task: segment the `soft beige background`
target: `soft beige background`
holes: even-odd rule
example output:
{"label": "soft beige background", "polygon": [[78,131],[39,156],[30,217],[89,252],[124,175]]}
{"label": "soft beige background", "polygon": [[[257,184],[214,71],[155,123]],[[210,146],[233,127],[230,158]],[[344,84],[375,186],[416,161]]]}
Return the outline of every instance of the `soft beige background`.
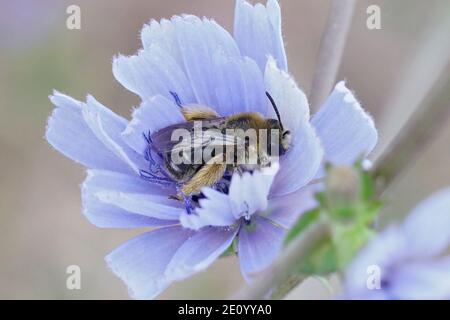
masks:
{"label": "soft beige background", "polygon": [[[103,258],[110,250],[140,231],[98,229],[87,222],[80,212],[80,186],[85,174],[82,168],[51,149],[44,139],[46,119],[52,108],[47,97],[54,88],[81,100],[89,93],[125,117],[139,100],[116,82],[111,73],[111,59],[116,53],[132,54],[140,47],[139,34],[142,25],[151,18],[169,17],[174,14],[187,13],[211,17],[230,30],[233,22],[234,0],[129,0],[64,1],[0,0],[0,298],[51,299],[113,299],[128,298],[125,286],[106,267]],[[389,140],[413,107],[409,104],[386,107],[404,78],[413,56],[441,20],[450,18],[443,14],[437,18],[436,14],[448,10],[448,1],[394,0],[359,0],[339,77],[346,79],[364,105],[375,118],[380,129],[381,146]],[[309,91],[321,34],[325,26],[330,0],[281,0],[284,32],[291,72],[305,91]],[[422,156],[390,193],[390,204],[383,217],[384,222],[398,219],[421,198],[443,186],[450,185],[450,129],[447,122],[446,127],[429,147],[425,148]],[[171,287],[161,298],[225,298],[243,283],[237,262],[233,257],[218,262],[206,272]],[[288,298],[317,298],[330,296],[326,288],[310,279],[305,285],[291,294]],[[83,29],[72,31],[65,28],[66,7],[71,4],[81,5]],[[66,290],[66,267],[73,263],[82,267],[82,291]],[[365,24],[367,6],[374,3],[380,5],[382,12],[382,30],[369,31]],[[427,71],[436,63],[433,50],[442,50],[444,39],[429,50],[425,65]],[[443,71],[445,82],[449,68]]]}

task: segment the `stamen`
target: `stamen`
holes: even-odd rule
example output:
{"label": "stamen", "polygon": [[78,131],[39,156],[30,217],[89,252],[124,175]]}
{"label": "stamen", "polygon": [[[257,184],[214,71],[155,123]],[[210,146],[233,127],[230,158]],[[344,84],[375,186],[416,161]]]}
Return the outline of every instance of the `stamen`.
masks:
{"label": "stamen", "polygon": [[164,187],[168,187],[173,186],[174,182],[168,175],[154,159],[151,147],[152,141],[150,131],[147,136],[144,132],[143,135],[147,143],[147,147],[145,151],[144,157],[149,163],[149,170],[140,170],[139,172],[141,177],[146,180],[160,185]]}
{"label": "stamen", "polygon": [[193,210],[194,210],[194,206],[193,206],[191,197],[184,194],[182,194],[185,207],[188,214],[192,214]]}
{"label": "stamen", "polygon": [[246,222],[246,223],[250,224],[250,220],[251,216],[249,206],[247,202],[245,200],[244,203],[243,203],[245,207],[244,211],[242,212],[245,220]]}
{"label": "stamen", "polygon": [[143,133],[142,133],[145,140],[146,140],[147,144],[147,145],[152,143],[150,131],[149,131],[147,136],[144,131]]}
{"label": "stamen", "polygon": [[175,102],[177,105],[177,107],[178,105],[181,109],[183,106],[179,97],[177,93],[172,91],[169,91],[169,92],[172,96],[174,98]]}
{"label": "stamen", "polygon": [[158,177],[158,176],[150,172],[141,169],[139,171],[141,178],[150,182],[158,184],[164,187],[169,187],[173,185],[173,181],[170,181],[165,178]]}

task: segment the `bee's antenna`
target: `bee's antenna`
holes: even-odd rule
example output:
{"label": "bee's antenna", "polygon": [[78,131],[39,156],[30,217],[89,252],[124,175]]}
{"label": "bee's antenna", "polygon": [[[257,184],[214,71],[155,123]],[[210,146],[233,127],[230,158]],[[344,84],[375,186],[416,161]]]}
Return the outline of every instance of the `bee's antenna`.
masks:
{"label": "bee's antenna", "polygon": [[274,100],[270,94],[266,91],[266,95],[270,101],[277,116],[278,120],[280,124],[281,129],[284,130],[283,127],[279,112]]}

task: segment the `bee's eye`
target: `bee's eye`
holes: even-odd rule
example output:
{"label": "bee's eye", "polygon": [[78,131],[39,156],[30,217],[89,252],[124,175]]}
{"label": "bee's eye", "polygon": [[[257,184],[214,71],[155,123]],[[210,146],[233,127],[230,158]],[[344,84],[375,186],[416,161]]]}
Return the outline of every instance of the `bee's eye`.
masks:
{"label": "bee's eye", "polygon": [[281,146],[282,146],[280,154],[284,154],[288,149],[290,145],[291,141],[291,134],[289,130],[287,130],[283,132],[281,142]]}

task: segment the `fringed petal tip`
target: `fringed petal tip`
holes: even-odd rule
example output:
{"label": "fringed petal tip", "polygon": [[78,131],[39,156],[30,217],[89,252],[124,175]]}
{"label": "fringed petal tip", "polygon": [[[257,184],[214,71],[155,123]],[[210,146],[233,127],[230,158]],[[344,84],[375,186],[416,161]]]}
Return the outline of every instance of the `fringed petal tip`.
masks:
{"label": "fringed petal tip", "polygon": [[281,10],[277,1],[273,0],[267,1],[266,6],[260,3],[253,5],[243,0],[237,0],[235,6],[234,37],[240,49],[243,56],[248,56],[256,61],[262,71],[264,71],[268,56],[272,55],[277,61],[281,70],[287,70],[287,60],[282,36],[281,23]]}
{"label": "fringed petal tip", "polygon": [[[98,103],[83,103],[55,90],[49,98],[55,107],[47,122],[45,137],[51,146],[63,154],[74,161],[83,165],[88,168],[99,168],[119,172],[124,172],[131,173],[130,169],[99,137],[98,132],[94,132],[85,117],[86,113],[96,113],[96,118],[94,122],[102,121],[111,124],[108,128],[109,133],[114,136],[115,130],[121,131],[125,125],[126,121]],[[88,100],[93,101],[93,97]],[[111,137],[108,138],[111,143]]]}
{"label": "fringed petal tip", "polygon": [[[360,112],[362,118],[366,120],[368,124],[375,133],[377,138],[378,137],[378,133],[372,116],[370,115],[368,111],[363,109],[360,103],[355,96],[354,92],[349,89],[346,85],[346,80],[342,80],[337,83],[335,87],[335,90],[343,94],[343,102],[350,105],[354,108]],[[375,143],[376,145],[376,140]]]}
{"label": "fringed petal tip", "polygon": [[150,300],[154,299],[166,289],[170,286],[170,282],[166,280],[161,278],[152,280],[147,283],[147,286],[151,288],[147,291],[143,291],[136,288],[136,285],[132,284],[134,282],[127,274],[111,255],[111,254],[107,255],[104,259],[109,269],[114,275],[124,282],[127,286],[127,291],[130,298],[137,300]]}
{"label": "fringed petal tip", "polygon": [[[341,81],[336,84],[335,88],[318,112],[312,117],[311,122],[315,129],[320,139],[325,152],[324,158],[324,162],[329,162],[335,165],[353,165],[356,160],[362,157],[366,157],[376,146],[378,139],[378,133],[372,118],[362,107],[351,91],[347,88],[345,81]],[[316,177],[316,179],[323,177],[325,173],[323,164]]]}
{"label": "fringed petal tip", "polygon": [[257,170],[252,173],[248,172],[244,172],[242,175],[235,173],[232,178],[229,190],[229,196],[232,212],[236,219],[243,217],[247,219],[256,213],[266,209],[268,205],[268,199],[269,191],[276,176],[279,167],[278,163],[274,163],[269,167]]}
{"label": "fringed petal tip", "polygon": [[199,230],[206,226],[226,227],[232,225],[237,221],[233,215],[230,200],[228,196],[213,189],[206,187],[202,189],[202,193],[204,194],[205,198],[199,200],[199,207],[195,209],[192,213],[183,212],[180,216],[180,222],[183,227],[195,230]]}

